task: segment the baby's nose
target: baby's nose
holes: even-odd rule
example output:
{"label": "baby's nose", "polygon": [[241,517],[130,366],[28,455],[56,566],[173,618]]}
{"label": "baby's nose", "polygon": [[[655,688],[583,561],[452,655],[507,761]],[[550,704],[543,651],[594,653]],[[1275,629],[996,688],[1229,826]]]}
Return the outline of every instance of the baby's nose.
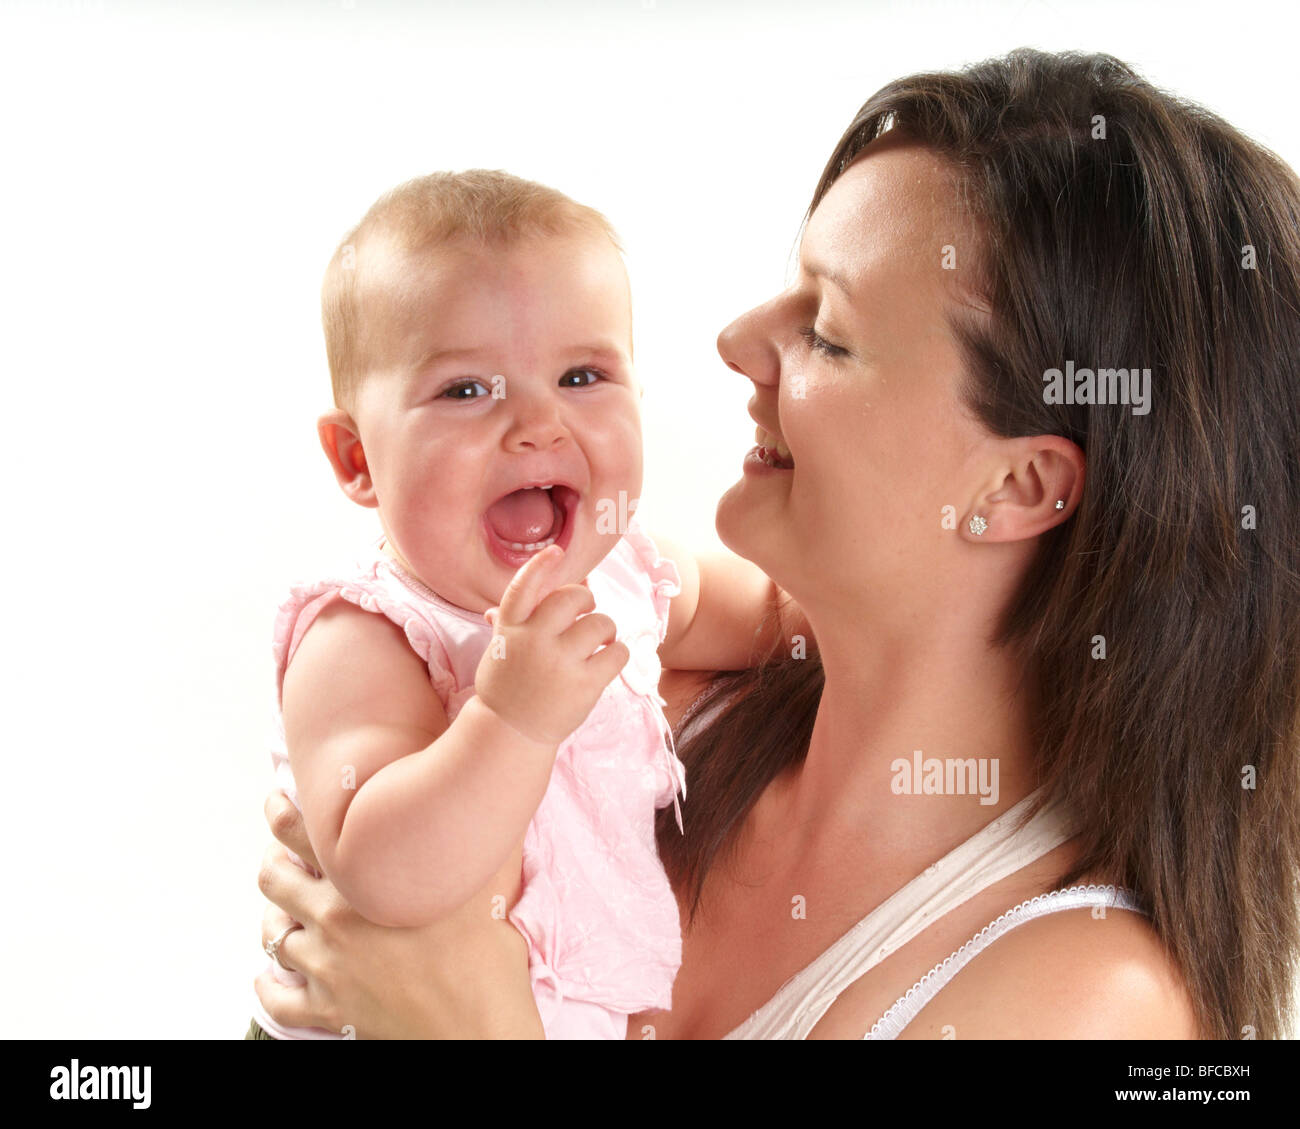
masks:
{"label": "baby's nose", "polygon": [[522,406],[516,417],[510,433],[511,442],[522,448],[546,450],[563,441],[567,434],[567,430],[556,407],[552,405]]}

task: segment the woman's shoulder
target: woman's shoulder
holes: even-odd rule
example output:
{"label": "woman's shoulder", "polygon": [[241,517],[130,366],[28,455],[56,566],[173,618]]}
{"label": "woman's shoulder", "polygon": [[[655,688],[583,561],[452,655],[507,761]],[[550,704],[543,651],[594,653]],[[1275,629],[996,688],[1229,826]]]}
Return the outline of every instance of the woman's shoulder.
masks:
{"label": "woman's shoulder", "polygon": [[901,1033],[901,1038],[1037,1039],[1192,1039],[1198,1034],[1193,1005],[1184,979],[1147,917],[1131,910],[1079,908],[1044,914],[1015,927],[974,957]]}

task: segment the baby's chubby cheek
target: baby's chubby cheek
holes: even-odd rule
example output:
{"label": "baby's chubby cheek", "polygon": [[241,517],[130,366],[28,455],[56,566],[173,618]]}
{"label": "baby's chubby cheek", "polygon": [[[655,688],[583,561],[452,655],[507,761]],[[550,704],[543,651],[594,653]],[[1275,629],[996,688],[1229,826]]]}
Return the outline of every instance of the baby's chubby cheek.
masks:
{"label": "baby's chubby cheek", "polygon": [[634,415],[630,418],[613,421],[601,430],[601,434],[586,444],[590,486],[582,508],[594,515],[610,505],[621,505],[625,512],[632,500],[639,499],[643,483],[643,459],[642,436],[639,417]]}

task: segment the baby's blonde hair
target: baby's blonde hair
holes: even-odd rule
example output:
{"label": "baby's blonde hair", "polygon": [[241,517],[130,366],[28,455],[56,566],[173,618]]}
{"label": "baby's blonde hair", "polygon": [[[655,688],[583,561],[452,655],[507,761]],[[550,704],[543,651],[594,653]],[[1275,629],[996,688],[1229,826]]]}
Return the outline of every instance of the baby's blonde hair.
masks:
{"label": "baby's blonde hair", "polygon": [[416,254],[460,238],[488,245],[508,246],[528,236],[596,235],[606,237],[620,253],[623,248],[610,222],[599,212],[551,188],[498,170],[474,169],[458,173],[440,172],[410,180],[383,194],[340,243],[327,267],[322,288],[322,319],[335,406],[351,411],[367,368],[363,337],[364,290],[361,277],[367,246]]}

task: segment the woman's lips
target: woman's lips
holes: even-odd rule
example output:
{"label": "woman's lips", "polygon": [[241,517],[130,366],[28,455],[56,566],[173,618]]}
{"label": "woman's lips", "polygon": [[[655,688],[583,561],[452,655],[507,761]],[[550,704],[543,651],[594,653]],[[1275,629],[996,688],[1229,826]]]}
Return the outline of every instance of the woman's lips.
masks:
{"label": "woman's lips", "polygon": [[752,448],[747,452],[743,464],[744,473],[764,474],[762,473],[788,474],[793,470],[794,464],[792,460],[781,458],[774,448],[760,445]]}
{"label": "woman's lips", "polygon": [[795,464],[791,453],[782,436],[777,433],[768,430],[760,424],[755,431],[756,446],[747,453],[744,466],[747,471],[753,465],[755,470],[766,469],[777,471],[791,471]]}
{"label": "woman's lips", "polygon": [[780,434],[769,431],[760,425],[756,430],[755,437],[759,450],[772,462],[787,469],[793,467],[794,463],[791,451]]}

